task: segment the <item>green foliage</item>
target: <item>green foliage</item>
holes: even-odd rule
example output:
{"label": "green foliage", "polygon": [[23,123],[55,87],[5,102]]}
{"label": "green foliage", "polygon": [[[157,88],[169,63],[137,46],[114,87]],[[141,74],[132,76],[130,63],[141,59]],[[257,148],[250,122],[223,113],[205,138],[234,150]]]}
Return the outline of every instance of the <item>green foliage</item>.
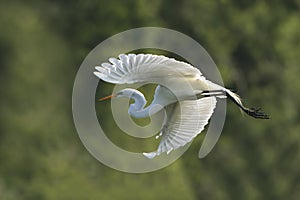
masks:
{"label": "green foliage", "polygon": [[[32,1],[0,2],[0,93],[0,199],[145,199],[298,199],[300,195],[300,165],[299,105],[300,97],[299,93],[300,33],[299,1],[293,0],[260,1],[230,0],[208,1],[159,0],[97,1]],[[224,79],[225,85],[236,90],[245,100],[246,104],[260,106],[271,115],[271,120],[261,121],[242,116],[233,104],[228,103],[228,112],[223,133],[215,148],[205,159],[199,160],[196,155],[203,140],[203,134],[198,137],[183,157],[167,168],[147,174],[129,174],[118,172],[100,164],[85,149],[78,137],[72,120],[71,101],[73,83],[76,72],[87,53],[100,42],[110,36],[124,30],[143,26],[162,26],[175,29],[189,35],[201,43],[213,57]],[[153,147],[143,140],[120,136],[121,132],[114,125],[107,102],[106,106],[97,105],[97,109],[107,117],[100,119],[112,133],[109,137],[120,146],[136,152],[145,146],[149,149]],[[97,96],[107,95],[112,89],[111,84],[103,84],[103,90],[97,92]],[[153,85],[142,88],[150,101],[153,91]],[[153,53],[163,53],[155,50],[144,50]]]}

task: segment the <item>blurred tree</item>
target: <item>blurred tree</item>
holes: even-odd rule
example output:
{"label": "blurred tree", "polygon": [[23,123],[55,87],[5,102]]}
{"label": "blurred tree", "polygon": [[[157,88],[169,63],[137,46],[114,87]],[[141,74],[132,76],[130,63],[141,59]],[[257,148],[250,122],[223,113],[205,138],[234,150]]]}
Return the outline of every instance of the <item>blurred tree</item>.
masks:
{"label": "blurred tree", "polygon": [[[300,58],[300,20],[299,12],[300,4],[298,0],[254,1],[250,2],[243,0],[195,1],[171,0],[159,1],[134,0],[122,1],[34,1],[18,1],[12,2],[0,1],[0,93],[0,199],[172,199],[298,199],[300,195],[300,164],[299,105],[300,98],[298,90],[300,83],[298,78]],[[163,26],[183,32],[200,42],[212,56],[219,67],[226,85],[238,91],[248,105],[260,105],[271,114],[272,119],[268,121],[259,121],[240,116],[239,111],[229,103],[227,119],[221,138],[213,151],[203,160],[196,159],[204,134],[198,137],[183,157],[167,168],[147,174],[125,174],[105,167],[89,155],[77,136],[71,117],[71,95],[74,78],[80,64],[89,51],[101,41],[112,35],[128,29],[141,26]],[[139,142],[144,145],[143,141],[129,138],[119,141],[119,131],[109,116],[109,106],[98,106],[97,110],[107,113],[108,117],[102,120],[112,133],[111,138],[122,146],[137,150],[140,146],[135,144]],[[111,91],[111,85],[106,84],[99,93],[106,94]],[[141,88],[149,94],[154,91],[150,88]]]}

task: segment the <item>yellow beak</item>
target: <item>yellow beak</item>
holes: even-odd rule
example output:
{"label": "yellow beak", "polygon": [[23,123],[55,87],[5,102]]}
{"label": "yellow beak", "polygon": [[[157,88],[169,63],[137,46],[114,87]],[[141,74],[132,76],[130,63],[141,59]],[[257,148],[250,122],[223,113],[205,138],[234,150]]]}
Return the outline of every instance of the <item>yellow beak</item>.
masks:
{"label": "yellow beak", "polygon": [[98,99],[98,101],[102,101],[110,99],[114,97],[114,95],[111,95]]}

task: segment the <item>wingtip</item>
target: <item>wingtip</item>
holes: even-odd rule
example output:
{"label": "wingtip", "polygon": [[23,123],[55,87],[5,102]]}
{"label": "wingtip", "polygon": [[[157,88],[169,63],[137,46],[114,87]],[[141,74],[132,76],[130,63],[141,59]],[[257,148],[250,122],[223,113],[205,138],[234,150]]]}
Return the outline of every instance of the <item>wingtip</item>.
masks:
{"label": "wingtip", "polygon": [[103,68],[100,66],[95,66],[95,68],[98,72],[99,71]]}
{"label": "wingtip", "polygon": [[101,78],[101,76],[99,72],[94,71],[93,74],[99,78]]}
{"label": "wingtip", "polygon": [[151,159],[153,159],[156,155],[157,157],[157,153],[155,152],[151,152],[149,153],[143,152],[143,155],[148,158]]}

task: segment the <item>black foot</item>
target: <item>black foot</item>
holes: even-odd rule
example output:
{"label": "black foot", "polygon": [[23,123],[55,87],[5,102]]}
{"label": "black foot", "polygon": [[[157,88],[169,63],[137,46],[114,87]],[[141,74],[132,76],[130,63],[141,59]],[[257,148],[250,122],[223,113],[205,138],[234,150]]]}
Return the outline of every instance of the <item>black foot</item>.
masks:
{"label": "black foot", "polygon": [[251,116],[255,118],[264,119],[270,119],[269,115],[266,114],[261,111],[261,108],[244,108],[243,111],[249,115],[250,116]]}

